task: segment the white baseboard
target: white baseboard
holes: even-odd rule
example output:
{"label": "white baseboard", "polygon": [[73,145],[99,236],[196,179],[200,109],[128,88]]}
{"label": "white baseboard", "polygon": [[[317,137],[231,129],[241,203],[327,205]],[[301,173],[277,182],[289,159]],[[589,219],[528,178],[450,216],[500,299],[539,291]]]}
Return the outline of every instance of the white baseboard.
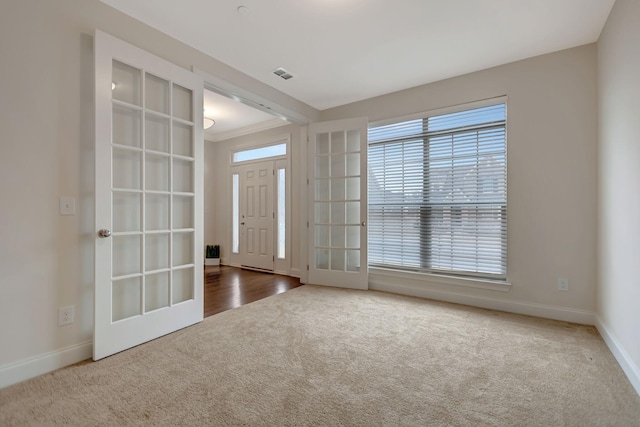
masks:
{"label": "white baseboard", "polygon": [[89,340],[84,342],[46,353],[9,364],[0,367],[0,389],[26,380],[37,376],[42,375],[84,360],[92,357],[93,351],[93,341]]}
{"label": "white baseboard", "polygon": [[640,368],[631,358],[627,352],[617,339],[604,324],[599,316],[596,316],[595,321],[595,325],[608,347],[623,370],[636,392],[640,395]]}
{"label": "white baseboard", "polygon": [[418,285],[408,283],[398,284],[395,280],[379,277],[373,279],[370,275],[369,289],[448,302],[507,312],[589,325],[594,325],[595,314],[590,311],[510,300],[499,298],[490,298],[453,292],[448,292],[426,288]]}
{"label": "white baseboard", "polygon": [[300,278],[301,276],[301,272],[299,268],[291,268],[290,273],[289,275],[293,277]]}

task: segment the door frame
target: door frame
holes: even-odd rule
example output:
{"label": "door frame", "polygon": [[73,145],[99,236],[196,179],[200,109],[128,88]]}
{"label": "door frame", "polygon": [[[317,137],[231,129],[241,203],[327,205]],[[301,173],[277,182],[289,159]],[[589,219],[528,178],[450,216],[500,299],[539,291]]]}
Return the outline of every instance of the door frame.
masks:
{"label": "door frame", "polygon": [[[274,224],[273,252],[275,257],[273,273],[292,276],[291,254],[292,244],[292,187],[291,158],[291,134],[286,133],[276,137],[266,138],[259,142],[232,146],[227,148],[227,167],[225,173],[225,179],[219,182],[228,182],[227,189],[227,194],[222,196],[228,201],[228,218],[224,227],[228,230],[224,238],[227,240],[228,254],[223,260],[225,264],[241,268],[241,258],[238,253],[232,253],[233,231],[232,225],[233,213],[233,200],[232,177],[234,173],[234,168],[254,163],[273,161],[275,173],[273,177],[273,185],[274,209],[276,216],[273,220]],[[276,176],[278,169],[285,169],[285,259],[277,259],[277,200],[278,189]],[[234,163],[232,155],[236,152],[278,144],[279,143],[286,143],[287,149],[287,155]]]}

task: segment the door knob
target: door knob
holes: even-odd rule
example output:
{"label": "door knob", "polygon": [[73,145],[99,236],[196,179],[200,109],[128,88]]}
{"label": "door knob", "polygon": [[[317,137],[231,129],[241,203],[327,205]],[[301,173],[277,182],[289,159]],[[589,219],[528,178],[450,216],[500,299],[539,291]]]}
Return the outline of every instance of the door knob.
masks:
{"label": "door knob", "polygon": [[240,225],[245,225],[245,222],[241,222]]}
{"label": "door knob", "polygon": [[107,238],[111,236],[111,231],[108,229],[102,229],[98,231],[98,236],[101,238]]}

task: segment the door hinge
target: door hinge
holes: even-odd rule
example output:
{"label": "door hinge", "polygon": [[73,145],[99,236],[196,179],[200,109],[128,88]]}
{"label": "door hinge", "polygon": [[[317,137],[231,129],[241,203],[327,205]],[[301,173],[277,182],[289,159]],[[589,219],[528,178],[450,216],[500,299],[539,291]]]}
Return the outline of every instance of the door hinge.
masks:
{"label": "door hinge", "polygon": [[307,221],[307,228],[309,228],[309,221]]}
{"label": "door hinge", "polygon": [[307,177],[307,185],[311,184],[310,183],[309,179]]}
{"label": "door hinge", "polygon": [[309,265],[307,265],[307,271],[309,271]]}
{"label": "door hinge", "polygon": [[275,212],[273,212],[272,215],[273,219],[275,219]]}
{"label": "door hinge", "polygon": [[273,258],[273,262],[275,262],[275,256],[271,257]]}

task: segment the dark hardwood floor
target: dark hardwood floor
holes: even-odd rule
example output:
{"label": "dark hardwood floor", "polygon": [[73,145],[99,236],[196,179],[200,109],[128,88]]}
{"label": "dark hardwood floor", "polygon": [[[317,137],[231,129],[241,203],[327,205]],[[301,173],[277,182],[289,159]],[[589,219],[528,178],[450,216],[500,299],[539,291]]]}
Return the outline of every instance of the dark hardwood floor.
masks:
{"label": "dark hardwood floor", "polygon": [[204,272],[204,318],[245,304],[301,286],[300,280],[293,277],[257,272],[226,266],[206,266]]}

